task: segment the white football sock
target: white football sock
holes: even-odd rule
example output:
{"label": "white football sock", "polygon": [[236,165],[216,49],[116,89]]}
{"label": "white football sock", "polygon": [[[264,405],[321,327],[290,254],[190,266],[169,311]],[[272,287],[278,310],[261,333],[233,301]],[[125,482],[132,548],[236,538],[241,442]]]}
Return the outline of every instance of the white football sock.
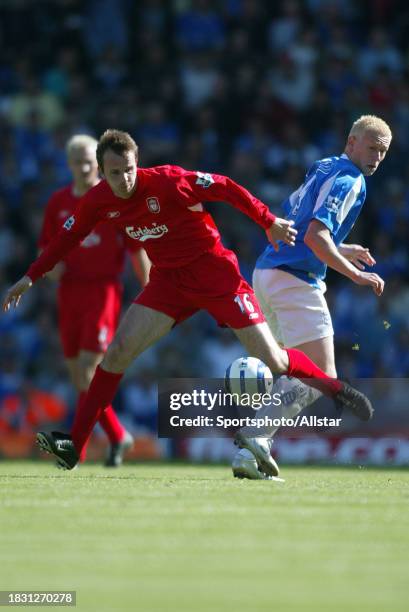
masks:
{"label": "white football sock", "polygon": [[[306,407],[311,405],[322,396],[322,393],[316,389],[307,385],[297,378],[290,378],[286,376],[281,376],[273,386],[270,395],[279,394],[281,399],[280,405],[276,405],[274,400],[268,405],[261,408],[254,413],[254,417],[259,419],[268,417],[270,419],[293,418]],[[260,428],[248,427],[242,427],[241,432],[248,437],[273,437],[282,424],[276,424]]]}

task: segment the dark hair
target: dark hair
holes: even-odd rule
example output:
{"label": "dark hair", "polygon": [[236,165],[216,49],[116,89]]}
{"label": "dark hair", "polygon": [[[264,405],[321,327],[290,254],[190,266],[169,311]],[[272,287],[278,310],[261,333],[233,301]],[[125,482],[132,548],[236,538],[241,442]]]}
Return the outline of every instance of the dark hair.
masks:
{"label": "dark hair", "polygon": [[103,156],[108,149],[119,155],[123,155],[125,152],[134,151],[136,160],[138,159],[138,146],[130,135],[126,132],[113,129],[107,129],[102,135],[99,140],[96,151],[96,156],[99,168],[103,171]]}

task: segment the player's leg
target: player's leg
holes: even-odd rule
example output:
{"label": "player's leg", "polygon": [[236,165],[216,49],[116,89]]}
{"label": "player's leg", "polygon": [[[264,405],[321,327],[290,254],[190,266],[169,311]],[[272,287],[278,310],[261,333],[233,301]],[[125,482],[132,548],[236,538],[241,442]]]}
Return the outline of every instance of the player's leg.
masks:
{"label": "player's leg", "polygon": [[[77,393],[77,402],[74,414],[74,422],[83,402],[85,398],[85,393],[83,387],[81,368],[79,364],[78,356],[80,351],[84,314],[84,309],[79,306],[85,302],[84,297],[81,293],[81,285],[75,287],[75,290],[71,285],[62,283],[59,287],[57,305],[59,333],[66,366],[70,380]],[[37,440],[41,447],[48,452],[53,452],[50,443],[53,441],[48,439],[48,434],[44,433],[37,436]],[[86,446],[84,446],[80,455],[79,460],[84,462],[86,455]]]}
{"label": "player's leg", "polygon": [[[122,288],[118,282],[97,282],[89,284],[87,288],[87,300],[78,308],[76,325],[77,333],[76,345],[78,349],[75,363],[76,371],[76,386],[78,390],[78,402],[73,427],[76,428],[80,419],[81,411],[88,389],[96,369],[113,337],[117,327],[121,308]],[[109,405],[101,414],[99,421],[110,442],[110,456],[113,450],[119,455],[117,464],[120,465],[125,448],[120,448],[125,444],[128,448],[132,442],[132,437],[122,426],[111,405]],[[81,458],[81,460],[85,460],[85,446]],[[78,288],[76,293],[78,301]]]}
{"label": "player's leg", "polygon": [[[73,423],[73,427],[76,427],[82,404],[84,400],[91,381],[95,373],[96,368],[103,358],[103,353],[84,350],[80,350],[78,356],[65,359],[66,366],[69,373],[70,379],[77,392],[78,396]],[[121,424],[111,404],[101,414],[99,421],[109,440],[110,444],[109,455],[107,461],[107,465],[120,465],[124,452],[132,445],[133,441],[132,437]],[[81,454],[80,461],[83,462],[86,458],[86,446],[84,446]]]}
{"label": "player's leg", "polygon": [[64,468],[72,469],[78,460],[78,456],[87,441],[102,410],[112,402],[124,371],[131,361],[169,332],[176,321],[182,321],[196,312],[198,308],[188,300],[178,288],[178,270],[161,270],[154,267],[151,271],[149,283],[135,300],[125,314],[101,364],[97,368],[79,415],[78,424],[72,431],[70,436],[61,436],[51,439],[40,432],[37,437],[43,448],[55,454]]}
{"label": "player's leg", "polygon": [[267,323],[263,322],[258,324],[232,330],[247,351],[249,355],[257,357],[269,366],[272,372],[277,373],[285,373],[289,365],[289,360],[285,351],[280,347],[275,339],[272,335]]}
{"label": "player's leg", "polygon": [[[260,359],[269,366],[273,373],[290,374],[290,350],[286,351],[280,347],[272,335],[266,322],[249,327],[233,330],[249,354]],[[261,471],[270,476],[277,476],[279,472],[278,465],[271,456],[271,437],[276,432],[269,428],[255,431],[250,428],[244,428],[237,432],[234,442],[241,448],[245,448],[253,454]],[[297,376],[307,379],[311,376],[324,378],[326,375],[300,351],[301,360],[298,370],[302,374]],[[285,390],[280,390],[280,395],[283,399],[279,408],[280,414],[270,414],[274,407],[268,407],[264,409],[270,417],[282,417],[282,412],[288,408],[285,404]],[[295,384],[305,387],[299,380],[294,380]],[[312,388],[311,393],[319,393],[316,388]],[[330,383],[335,382],[328,378]],[[288,354],[287,364],[285,358]],[[271,391],[276,393],[277,389]],[[326,383],[325,379],[321,382]]]}
{"label": "player's leg", "polygon": [[[311,321],[304,323],[305,311],[308,302],[304,293],[309,290],[309,286],[292,275],[280,270],[264,269],[255,269],[252,281],[255,293],[273,335],[281,347],[285,346],[294,347],[300,337],[301,329],[306,328],[307,336],[316,326],[310,325]],[[271,391],[272,395],[280,394],[281,400],[280,405],[272,404],[261,409],[258,414],[259,418],[267,417],[277,422],[284,416],[290,418],[294,416],[307,405],[314,402],[321,395],[319,391],[306,385],[298,379],[285,376],[280,376]],[[249,427],[242,428],[241,434],[247,438],[260,437],[265,437],[271,440],[280,426],[266,426],[262,431]],[[321,320],[318,305],[313,303],[313,314]],[[242,469],[246,472],[247,466],[237,454],[237,463],[243,463]],[[251,469],[247,477],[254,478]],[[316,364],[322,367],[322,359]],[[235,474],[235,465],[232,470]]]}
{"label": "player's leg", "polygon": [[78,370],[77,378],[78,382],[78,390],[81,392],[86,392],[95,373],[96,368],[103,358],[103,352],[97,352],[81,349],[79,352],[76,362]]}
{"label": "player's leg", "polygon": [[53,437],[41,432],[37,435],[37,440],[43,449],[56,455],[61,466],[66,469],[72,469],[78,461],[80,454],[103,410],[111,404],[125,370],[131,361],[169,332],[175,323],[175,319],[165,314],[142,305],[134,303],[129,307],[122,320],[111,344],[108,348],[103,360],[97,369],[79,413],[77,421],[71,432],[71,436],[63,436]]}
{"label": "player's leg", "polygon": [[337,377],[335,361],[334,340],[333,335],[302,343],[294,347],[302,351],[311,359],[329,376],[333,378]]}
{"label": "player's leg", "polygon": [[[133,439],[130,433],[123,427],[111,404],[106,409],[102,411],[99,419],[99,423],[109,439],[110,445],[106,465],[110,467],[118,467],[122,462],[125,451],[131,447],[133,443]],[[98,365],[103,360],[103,353],[84,350],[81,350],[76,361],[78,386],[79,390],[79,402],[82,404]],[[74,421],[73,428],[75,428],[80,410],[78,410]],[[85,446],[80,460],[85,460]]]}
{"label": "player's leg", "polygon": [[80,386],[78,362],[78,356],[80,349],[82,324],[81,319],[82,314],[79,309],[78,302],[82,302],[82,297],[80,294],[76,300],[74,296],[75,291],[62,283],[58,290],[57,310],[58,314],[58,324],[60,340],[64,356],[65,364],[69,374],[70,381],[78,393],[80,392]]}
{"label": "player's leg", "polygon": [[[97,367],[113,338],[118,325],[121,308],[122,296],[122,286],[116,282],[109,282],[105,283],[95,283],[87,298],[87,305],[83,320],[79,354],[80,382],[82,394],[86,394]],[[126,449],[132,447],[133,439],[131,435],[121,424],[112,406],[108,405],[101,413],[99,421],[109,440],[110,446],[106,466],[119,466],[122,462],[123,455]]]}
{"label": "player's leg", "polygon": [[336,379],[336,374],[333,341],[333,328],[330,313],[324,296],[325,285],[321,288],[315,287],[291,274],[278,269],[255,269],[253,276],[253,284],[256,295],[273,335],[280,341],[281,345],[303,352],[328,376]]}
{"label": "player's leg", "polygon": [[325,298],[325,284],[319,288],[308,283],[287,272],[277,269],[256,269],[253,274],[253,287],[271,331],[281,346],[291,347],[302,351],[311,359],[328,375],[336,379],[336,374],[333,339],[334,333],[330,313]]}
{"label": "player's leg", "polygon": [[[260,307],[251,288],[242,278],[239,283],[239,289],[235,294],[209,300],[207,306],[208,311],[221,323],[226,323],[230,326],[249,354],[260,359],[269,366],[272,372],[307,377],[315,377],[317,383],[327,385],[326,392],[335,394],[338,390],[339,381],[333,381],[302,353],[282,349],[274,338],[267,324],[263,319]],[[255,435],[247,436],[238,432],[236,439],[238,445],[247,449],[253,453],[260,468],[270,476],[277,476],[279,471],[277,465],[271,456],[269,441],[267,435],[259,436]]]}
{"label": "player's leg", "polygon": [[[81,372],[78,360],[78,356],[73,357],[65,357],[65,364],[68,371],[71,382],[75,389],[77,393],[77,401],[74,414],[74,423],[77,414],[83,401],[85,394],[82,388],[82,380]],[[85,461],[86,457],[86,447],[84,447],[80,457],[81,462]]]}
{"label": "player's leg", "polygon": [[69,376],[71,382],[78,393],[80,389],[78,372],[77,357],[65,357],[65,365],[67,369]]}
{"label": "player's leg", "polygon": [[[59,294],[59,319],[63,330],[62,339],[65,356],[69,355],[67,365],[71,379],[78,393],[78,397],[73,426],[76,427],[85,397],[91,381],[109,343],[112,339],[118,323],[121,305],[122,289],[119,283],[113,282],[99,282],[90,284],[78,283],[61,287]],[[117,465],[121,464],[121,456],[125,450],[124,446],[130,447],[133,437],[123,428],[112,407],[108,406],[101,414],[100,423],[110,442],[110,457],[113,449],[118,457]],[[80,460],[84,462],[86,455],[86,448],[84,446]]]}
{"label": "player's leg", "polygon": [[329,377],[310,359],[301,351],[294,349],[282,349],[272,335],[267,323],[264,322],[233,330],[239,340],[246,349],[249,354],[262,360],[270,368],[273,373],[287,375],[305,379],[308,384],[320,390],[325,394],[333,398],[342,389],[342,383]]}
{"label": "player's leg", "polygon": [[[65,364],[69,374],[69,378],[77,393],[77,402],[74,414],[74,425],[83,402],[89,385],[96,367],[103,357],[103,353],[93,353],[86,351],[80,351],[79,354],[73,357],[65,357]],[[81,463],[86,460],[86,446],[84,446],[80,458]],[[72,336],[70,340],[72,343],[74,339]]]}
{"label": "player's leg", "polygon": [[108,348],[101,363],[97,368],[96,373],[91,384],[81,411],[77,425],[72,431],[72,437],[77,453],[81,451],[102,411],[111,404],[123,374],[127,367],[135,358],[169,332],[176,321],[166,314],[138,304],[132,304],[128,309],[123,318],[112,342]]}
{"label": "player's leg", "polygon": [[76,465],[96,423],[100,417],[103,410],[111,404],[121,380],[123,373],[132,360],[169,332],[175,322],[173,318],[163,313],[135,303],[128,308],[108,349],[101,364],[97,366],[95,374],[85,398],[76,413],[76,419],[71,432],[71,436],[62,437],[54,439],[41,431],[37,436],[38,442],[43,449],[56,455],[62,468],[72,469]]}
{"label": "player's leg", "polygon": [[[329,311],[322,293],[291,275],[278,270],[256,270],[253,276],[253,285],[258,299],[271,331],[281,346],[285,345],[301,350],[311,359],[328,375],[336,379],[332,325]],[[292,418],[306,407],[314,403],[321,396],[321,392],[297,379],[281,376],[276,382],[271,392],[272,396],[278,393],[282,400],[279,406],[273,405],[262,408],[258,413],[258,418],[269,417],[270,422],[277,422],[283,417]],[[244,438],[245,446],[259,446],[257,439],[267,437],[270,441],[280,427],[271,425],[260,431],[250,427],[242,428],[240,433]],[[254,466],[237,452],[232,465],[234,475],[253,479],[261,477],[254,473]],[[297,341],[311,338],[315,334],[316,338],[293,346]]]}
{"label": "player's leg", "polygon": [[122,374],[135,358],[169,332],[175,323],[175,319],[163,313],[139,304],[132,304],[128,309],[121,321],[113,340],[109,346],[100,365],[102,369],[113,374]]}
{"label": "player's leg", "polygon": [[[272,335],[267,323],[232,329],[250,355],[257,357],[267,364],[273,373],[278,373],[304,380],[306,384],[300,385],[302,391],[306,385],[313,388],[307,398],[307,405],[316,399],[316,395],[321,392],[339,401],[342,406],[347,406],[360,420],[367,420],[372,417],[373,409],[369,400],[362,393],[342,382],[331,378],[303,353],[297,349],[282,349]],[[272,458],[267,438],[271,436],[271,432],[264,432],[260,435],[246,434],[239,430],[236,436],[236,442],[241,448],[246,448],[254,454],[260,469],[270,476],[276,476],[278,472],[278,466]]]}
{"label": "player's leg", "polygon": [[[333,329],[330,312],[324,296],[325,286],[319,288],[311,285],[293,275],[278,269],[255,269],[253,276],[253,285],[269,326],[275,337],[279,337],[282,344],[302,351],[329,376],[336,378],[335,358],[334,354]],[[293,378],[281,377],[277,382],[273,392],[279,392],[285,402],[283,409],[283,416],[293,417],[303,409],[316,401],[321,395],[319,391],[306,385],[300,381]],[[270,436],[274,434],[277,428],[270,432]]]}
{"label": "player's leg", "polygon": [[[320,391],[308,385],[302,380],[281,375],[275,383],[271,391],[272,396],[278,394],[281,398],[281,403],[277,406],[273,404],[262,408],[258,411],[258,418],[268,417],[276,422],[283,417],[288,418],[293,418],[306,408],[311,406],[323,395]],[[325,338],[322,338],[302,344],[294,348],[301,350],[311,359],[329,376],[335,378],[337,377],[334,360],[334,349],[333,336],[329,336]],[[262,431],[253,429],[248,427],[241,430],[245,436],[265,436],[271,439],[281,427],[278,425],[265,426]]]}

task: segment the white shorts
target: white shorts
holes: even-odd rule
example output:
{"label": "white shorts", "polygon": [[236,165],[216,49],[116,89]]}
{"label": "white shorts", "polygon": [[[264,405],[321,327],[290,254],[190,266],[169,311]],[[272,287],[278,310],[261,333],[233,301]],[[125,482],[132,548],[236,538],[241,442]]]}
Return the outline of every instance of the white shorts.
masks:
{"label": "white shorts", "polygon": [[324,295],[326,288],[323,282],[323,289],[314,288],[306,282],[291,274],[278,269],[255,269],[253,275],[253,288],[273,335],[281,345],[290,348],[315,340],[328,337],[334,335],[331,317]]}

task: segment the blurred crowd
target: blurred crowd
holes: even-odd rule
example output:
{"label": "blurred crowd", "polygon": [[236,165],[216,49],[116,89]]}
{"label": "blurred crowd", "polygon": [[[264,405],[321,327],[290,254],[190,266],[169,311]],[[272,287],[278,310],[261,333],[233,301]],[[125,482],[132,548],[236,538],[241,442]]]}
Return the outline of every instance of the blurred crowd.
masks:
{"label": "blurred crowd", "polygon": [[[63,148],[70,135],[86,132],[98,137],[108,126],[129,131],[140,146],[141,166],[172,163],[191,169],[227,174],[251,190],[279,215],[281,201],[302,182],[307,167],[317,158],[341,153],[352,121],[364,113],[378,114],[391,125],[394,137],[389,154],[375,176],[367,181],[368,196],[361,218],[349,240],[369,246],[377,262],[376,271],[386,279],[385,295],[381,298],[335,274],[329,273],[327,294],[334,320],[339,374],[350,376],[396,377],[409,375],[409,271],[408,252],[409,218],[409,6],[401,0],[274,0],[1,0],[0,11],[0,291],[23,275],[34,256],[45,204],[53,191],[71,181]],[[118,405],[131,424],[151,428],[155,418],[157,377],[222,376],[227,364],[243,352],[229,330],[218,330],[208,315],[201,313],[181,326],[135,364],[122,387]],[[62,362],[54,310],[55,286],[44,280],[22,300],[21,308],[0,318],[0,398],[21,391],[29,398],[31,388],[52,391],[72,406],[73,398]],[[267,243],[263,230],[226,204],[208,206],[215,216],[227,246],[237,251],[244,275],[250,280],[255,259]],[[125,271],[125,306],[139,290],[129,269]]]}

